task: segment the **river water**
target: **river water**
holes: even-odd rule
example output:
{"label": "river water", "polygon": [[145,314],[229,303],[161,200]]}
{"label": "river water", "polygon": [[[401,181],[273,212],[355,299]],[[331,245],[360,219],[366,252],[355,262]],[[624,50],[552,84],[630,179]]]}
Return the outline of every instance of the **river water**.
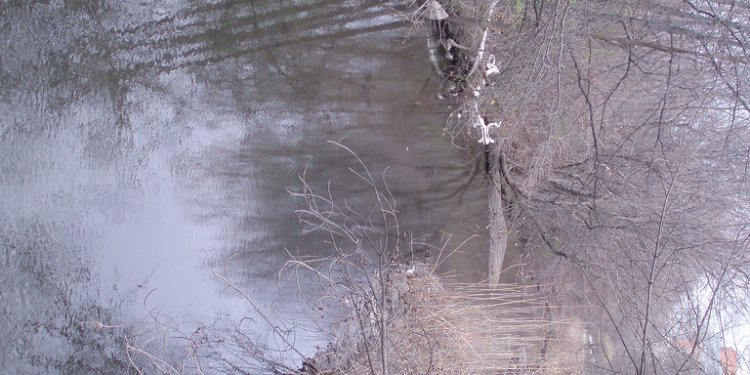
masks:
{"label": "river water", "polygon": [[[449,103],[435,98],[439,85],[430,75],[423,33],[405,19],[406,10],[399,1],[284,1],[100,0],[96,1],[5,1],[0,7],[0,228],[0,366],[7,373],[100,373],[121,365],[122,326],[158,321],[175,330],[189,333],[208,324],[237,324],[246,316],[258,321],[255,310],[214,275],[225,275],[240,287],[276,322],[303,322],[313,313],[290,293],[289,281],[278,273],[291,253],[322,257],[334,253],[323,237],[304,233],[294,211],[301,204],[288,194],[301,186],[298,176],[304,172],[309,186],[325,191],[330,184],[335,195],[365,207],[372,192],[347,169],[355,164],[351,155],[327,141],[338,141],[355,151],[378,177],[384,172],[398,206],[402,230],[424,241],[451,249],[477,234],[440,268],[461,280],[476,281],[486,277],[486,187],[479,177],[467,185],[476,152],[457,150],[442,133]],[[240,327],[271,347],[274,340],[265,324],[253,323]],[[309,356],[318,337],[299,333],[298,347]],[[115,327],[97,330],[96,321]],[[298,361],[291,353],[279,361]],[[429,253],[416,248],[419,258]]]}

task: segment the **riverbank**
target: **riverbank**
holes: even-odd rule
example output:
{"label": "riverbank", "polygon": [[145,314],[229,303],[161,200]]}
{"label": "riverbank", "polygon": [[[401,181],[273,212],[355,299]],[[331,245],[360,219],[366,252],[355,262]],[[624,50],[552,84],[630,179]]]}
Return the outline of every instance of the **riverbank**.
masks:
{"label": "riverbank", "polygon": [[283,271],[291,275],[312,274],[321,289],[320,297],[309,303],[319,308],[326,323],[319,326],[330,343],[306,360],[300,372],[307,374],[393,374],[412,373],[467,374],[528,373],[545,374],[570,373],[574,362],[568,363],[554,349],[560,324],[543,318],[549,308],[537,287],[514,284],[493,285],[456,283],[437,275],[436,269],[458,249],[432,246],[435,255],[430,265],[417,259],[414,248],[428,245],[403,232],[398,220],[399,210],[386,181],[374,177],[367,165],[350,149],[338,143],[332,143],[348,152],[355,165],[348,171],[360,177],[375,198],[373,207],[367,209],[365,214],[355,211],[346,202],[330,192],[321,192],[302,181],[305,188],[291,195],[303,205],[296,212],[307,231],[327,234],[336,256],[314,260],[292,257]]}
{"label": "riverbank", "polygon": [[736,356],[747,343],[724,338],[738,334],[722,322],[725,318],[745,327],[750,319],[745,312],[746,298],[735,298],[735,290],[747,287],[747,216],[744,211],[748,188],[747,167],[750,127],[747,85],[748,45],[748,9],[731,3],[654,1],[647,3],[627,1],[499,1],[441,2],[448,15],[444,22],[469,19],[475,22],[456,33],[461,73],[460,107],[450,115],[446,133],[480,143],[486,146],[489,202],[490,276],[503,268],[503,255],[512,234],[524,248],[518,271],[520,282],[541,287],[543,296],[554,306],[546,317],[554,321],[581,322],[577,342],[585,347],[585,372],[618,373],[735,373],[739,363],[750,364],[749,356]]}
{"label": "riverbank", "polygon": [[396,267],[388,274],[386,314],[369,302],[376,301],[376,296],[359,296],[354,302],[346,296],[341,297],[342,303],[353,307],[354,312],[335,323],[331,330],[334,338],[329,346],[319,351],[300,371],[306,374],[393,374],[416,373],[445,374],[577,374],[578,351],[560,345],[561,339],[572,339],[569,325],[542,320],[545,308],[544,299],[534,287],[504,284],[491,290],[484,285],[451,283],[435,275],[433,267],[423,264]]}

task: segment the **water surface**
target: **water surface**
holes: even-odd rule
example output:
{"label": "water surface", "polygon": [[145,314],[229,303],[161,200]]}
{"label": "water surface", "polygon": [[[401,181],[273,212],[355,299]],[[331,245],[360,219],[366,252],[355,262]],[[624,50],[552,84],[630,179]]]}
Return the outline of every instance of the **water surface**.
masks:
{"label": "water surface", "polygon": [[[256,313],[214,275],[227,275],[278,321],[303,322],[311,316],[308,306],[299,302],[278,272],[291,253],[326,257],[333,252],[322,236],[304,234],[293,210],[300,206],[287,192],[299,188],[303,170],[311,187],[325,189],[330,181],[335,194],[365,208],[371,203],[371,191],[346,170],[356,162],[347,152],[327,142],[334,139],[353,149],[377,176],[385,172],[399,209],[402,230],[427,242],[446,245],[450,250],[474,234],[480,234],[442,268],[466,280],[480,280],[486,274],[485,189],[479,178],[464,192],[474,153],[457,151],[442,133],[448,102],[436,100],[437,81],[424,84],[430,73],[422,33],[405,20],[400,2],[362,1],[100,1],[84,3],[63,1],[7,2],[0,6],[0,177],[0,329],[4,331],[0,367],[20,373],[84,372],[118,366],[119,340],[93,328],[96,321],[117,325],[148,321],[154,312],[186,332],[206,322],[237,322]],[[243,326],[265,343],[274,341],[267,327],[260,323]],[[309,354],[320,339],[300,333],[299,348]],[[419,257],[430,255],[417,248]]]}

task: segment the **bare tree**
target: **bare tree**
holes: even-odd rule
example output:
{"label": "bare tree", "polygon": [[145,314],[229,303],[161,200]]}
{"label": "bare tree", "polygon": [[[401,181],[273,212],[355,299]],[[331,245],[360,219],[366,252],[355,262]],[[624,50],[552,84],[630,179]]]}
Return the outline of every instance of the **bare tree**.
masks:
{"label": "bare tree", "polygon": [[[653,374],[707,372],[701,361],[717,329],[713,322],[733,305],[742,307],[745,301],[735,292],[747,283],[747,241],[750,225],[747,214],[750,117],[747,95],[750,6],[744,2],[719,0],[607,1],[556,1],[532,0],[500,2],[487,43],[488,52],[493,52],[501,72],[493,77],[468,76],[470,87],[488,87],[478,99],[461,111],[504,123],[494,135],[497,142],[489,146],[492,187],[501,193],[503,218],[526,242],[526,278],[549,287],[550,294],[579,307],[555,311],[580,318],[595,316],[588,334],[594,345],[590,356],[591,372]],[[459,121],[450,124],[452,131],[471,130]],[[483,9],[472,15],[480,19]],[[481,29],[473,40],[481,40]]]}

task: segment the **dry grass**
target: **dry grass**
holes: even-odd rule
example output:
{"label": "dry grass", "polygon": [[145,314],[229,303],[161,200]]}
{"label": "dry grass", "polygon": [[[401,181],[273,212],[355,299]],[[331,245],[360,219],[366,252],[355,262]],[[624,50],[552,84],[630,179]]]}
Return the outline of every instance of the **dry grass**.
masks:
{"label": "dry grass", "polygon": [[[444,283],[425,266],[413,272],[405,267],[400,267],[391,276],[389,286],[392,288],[386,337],[387,373],[412,374],[575,374],[577,361],[558,348],[570,347],[569,343],[561,345],[552,333],[569,331],[569,325],[542,320],[544,301],[528,287],[517,285],[503,285],[491,290],[485,285]],[[367,360],[367,350],[371,358],[379,356],[380,335],[373,331],[365,345],[360,342],[353,345],[352,333],[361,330],[356,319],[344,319],[334,326],[336,344],[316,356],[317,369],[322,373],[384,373],[381,362]],[[371,311],[374,319],[367,329],[380,326],[374,322],[379,317]],[[577,339],[574,335],[562,337],[567,341]]]}

